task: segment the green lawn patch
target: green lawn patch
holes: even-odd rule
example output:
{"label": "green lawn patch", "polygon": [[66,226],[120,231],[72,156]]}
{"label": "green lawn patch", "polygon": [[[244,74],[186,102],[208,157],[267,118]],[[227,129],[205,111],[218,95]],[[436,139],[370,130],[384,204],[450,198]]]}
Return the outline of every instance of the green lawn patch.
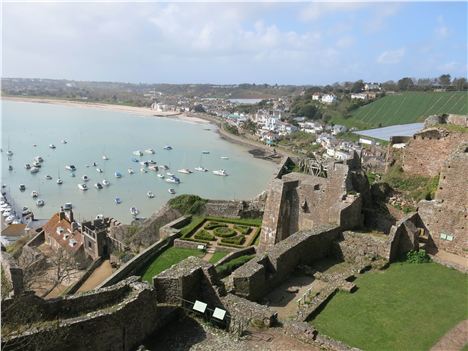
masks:
{"label": "green lawn patch", "polygon": [[210,259],[209,258],[209,263],[215,264],[216,263],[227,255],[229,252],[220,251],[216,251]]}
{"label": "green lawn patch", "polygon": [[204,221],[205,220],[204,217],[201,217],[193,216],[190,223],[181,229],[181,236],[184,237],[186,236],[199,227]]}
{"label": "green lawn patch", "polygon": [[158,256],[153,261],[146,269],[142,274],[142,278],[144,281],[151,282],[153,277],[166,269],[190,256],[203,257],[204,253],[199,250],[195,249],[179,248],[175,247],[171,247]]}
{"label": "green lawn patch", "polygon": [[221,277],[227,276],[228,275],[233,271],[247,262],[256,256],[253,254],[251,255],[244,255],[231,260],[217,267],[216,266],[216,270]]}
{"label": "green lawn patch", "polygon": [[457,271],[434,263],[415,264],[403,263],[394,263],[386,271],[366,273],[355,280],[358,290],[352,294],[341,292],[337,293],[318,316],[311,322],[321,333],[367,351],[374,350],[382,351],[389,350],[428,350],[447,332],[457,324],[468,317],[468,302],[466,295],[468,284],[468,276]]}

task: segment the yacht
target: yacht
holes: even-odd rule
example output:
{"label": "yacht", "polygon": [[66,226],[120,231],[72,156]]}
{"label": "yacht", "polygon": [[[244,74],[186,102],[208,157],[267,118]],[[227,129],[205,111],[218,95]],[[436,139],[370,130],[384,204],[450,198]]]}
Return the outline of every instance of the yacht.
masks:
{"label": "yacht", "polygon": [[161,165],[160,168],[164,170],[168,170],[170,168],[166,165]]}
{"label": "yacht", "polygon": [[97,182],[99,183],[95,183],[94,186],[96,189],[100,190],[104,187],[100,184],[102,183]]}
{"label": "yacht", "polygon": [[176,192],[173,188],[169,188],[171,189],[168,189],[168,192],[171,194],[176,194]]}
{"label": "yacht", "polygon": [[96,171],[99,173],[103,173],[103,170],[100,168],[96,168]]}
{"label": "yacht", "polygon": [[45,178],[47,180],[52,180],[52,177],[50,175],[46,175]]}
{"label": "yacht", "polygon": [[104,160],[109,160],[109,158],[105,155],[103,155],[102,158]]}
{"label": "yacht", "polygon": [[206,172],[209,170],[203,167],[200,166],[198,167],[193,168],[197,171],[202,172]]}
{"label": "yacht", "polygon": [[60,185],[64,183],[63,182],[61,178],[58,178],[56,182],[59,186]]}
{"label": "yacht", "polygon": [[73,172],[76,171],[76,167],[73,165],[69,165],[65,166],[65,168],[66,169]]}
{"label": "yacht", "polygon": [[34,161],[32,164],[32,166],[39,168],[41,167],[41,163],[37,161]]}
{"label": "yacht", "polygon": [[19,186],[19,190],[21,191],[25,191],[26,190],[26,186],[24,184],[20,184]]}
{"label": "yacht", "polygon": [[44,161],[42,157],[40,156],[36,156],[34,159],[34,161],[41,163]]}
{"label": "yacht", "polygon": [[39,207],[40,207],[44,206],[45,202],[43,201],[45,200],[39,199],[36,201],[36,205]]}
{"label": "yacht", "polygon": [[153,192],[149,191],[147,193],[148,198],[154,198],[155,196]]}
{"label": "yacht", "polygon": [[171,177],[175,175],[174,174],[170,172],[166,172],[166,175]]}
{"label": "yacht", "polygon": [[129,168],[128,171],[129,174],[134,174],[134,170],[131,168]]}
{"label": "yacht", "polygon": [[132,216],[136,217],[139,213],[139,210],[135,207],[131,207],[130,210],[130,214],[131,212]]}
{"label": "yacht", "polygon": [[147,167],[149,163],[146,161],[142,161],[138,163],[142,166],[143,166]]}
{"label": "yacht", "polygon": [[30,173],[33,174],[38,173],[40,169],[37,167],[33,167],[30,169]]}
{"label": "yacht", "polygon": [[122,176],[123,175],[119,172],[117,170],[114,174],[116,178],[121,178]]}
{"label": "yacht", "polygon": [[140,168],[140,171],[143,173],[147,173],[147,170],[144,168]]}
{"label": "yacht", "polygon": [[230,158],[226,156],[221,156],[220,158],[224,160],[228,160]]}
{"label": "yacht", "polygon": [[83,183],[84,184],[78,184],[78,188],[83,191],[89,190],[88,189],[87,185]]}
{"label": "yacht", "polygon": [[166,178],[166,182],[179,184],[180,183],[180,179],[174,176],[170,176],[172,177]]}
{"label": "yacht", "polygon": [[172,146],[168,145],[167,145],[163,147],[165,148],[163,149],[168,150],[172,150]]}
{"label": "yacht", "polygon": [[179,169],[178,172],[180,173],[187,174],[191,174],[192,172],[192,171],[186,168],[181,168],[183,169]]}
{"label": "yacht", "polygon": [[64,140],[61,140],[62,145],[63,144],[67,144],[67,142],[64,138]]}
{"label": "yacht", "polygon": [[102,182],[103,185],[105,186],[109,186],[110,184],[111,183],[107,180],[105,178]]}
{"label": "yacht", "polygon": [[143,156],[143,153],[139,150],[137,150],[133,152],[133,155],[138,156]]}
{"label": "yacht", "polygon": [[164,174],[158,173],[157,176],[158,177],[162,179],[166,176],[162,175]]}
{"label": "yacht", "polygon": [[151,148],[148,149],[147,150],[146,148],[145,153],[150,154],[155,154],[155,151]]}
{"label": "yacht", "polygon": [[50,144],[49,147],[51,149],[55,149],[56,147],[54,144]]}
{"label": "yacht", "polygon": [[117,196],[114,200],[115,204],[121,204],[122,200],[118,197]]}
{"label": "yacht", "polygon": [[37,198],[39,195],[37,191],[32,191],[31,194],[32,199],[33,198]]}
{"label": "yacht", "polygon": [[158,171],[158,166],[154,165],[152,165],[147,168],[150,170],[156,172]]}
{"label": "yacht", "polygon": [[84,175],[81,177],[84,182],[85,182],[89,181],[89,177],[86,175]]}
{"label": "yacht", "polygon": [[63,208],[65,209],[63,210],[71,210],[73,208],[72,203],[65,203]]}
{"label": "yacht", "polygon": [[210,151],[202,151],[202,154],[210,154]]}
{"label": "yacht", "polygon": [[31,170],[31,165],[27,163],[26,165],[25,163],[25,169],[29,170],[30,168]]}
{"label": "yacht", "polygon": [[219,169],[221,170],[217,170],[213,171],[213,174],[220,176],[228,176],[228,175],[224,169]]}
{"label": "yacht", "polygon": [[6,154],[8,155],[6,156],[13,156],[13,152],[10,150],[8,150]]}

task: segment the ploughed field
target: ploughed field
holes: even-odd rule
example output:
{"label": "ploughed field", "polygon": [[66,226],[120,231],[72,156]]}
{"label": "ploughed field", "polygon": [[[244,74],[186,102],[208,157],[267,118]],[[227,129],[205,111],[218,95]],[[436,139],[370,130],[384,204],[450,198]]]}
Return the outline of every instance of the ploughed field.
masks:
{"label": "ploughed field", "polygon": [[369,128],[381,126],[383,127],[392,125],[403,124],[418,122],[423,122],[426,117],[430,115],[447,113],[460,114],[468,114],[468,92],[406,92],[386,96],[357,109],[348,120],[349,123],[355,122],[361,125],[367,125]]}
{"label": "ploughed field", "polygon": [[337,293],[311,323],[322,333],[352,346],[365,350],[428,350],[446,333],[461,321],[468,318],[468,301],[467,296],[468,276],[457,271],[434,263],[415,264],[403,263],[394,263],[386,271],[366,273],[360,276],[355,282],[359,290],[351,294],[343,292]]}

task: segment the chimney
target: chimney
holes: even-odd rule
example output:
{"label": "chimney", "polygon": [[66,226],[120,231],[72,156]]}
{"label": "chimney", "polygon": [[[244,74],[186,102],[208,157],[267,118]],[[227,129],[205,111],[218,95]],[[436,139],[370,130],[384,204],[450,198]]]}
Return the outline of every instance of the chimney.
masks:
{"label": "chimney", "polygon": [[71,210],[72,209],[68,210],[65,212],[69,222],[70,222],[70,223],[74,221],[73,211]]}
{"label": "chimney", "polygon": [[63,207],[60,208],[59,216],[59,220],[62,220],[66,218],[66,217]]}

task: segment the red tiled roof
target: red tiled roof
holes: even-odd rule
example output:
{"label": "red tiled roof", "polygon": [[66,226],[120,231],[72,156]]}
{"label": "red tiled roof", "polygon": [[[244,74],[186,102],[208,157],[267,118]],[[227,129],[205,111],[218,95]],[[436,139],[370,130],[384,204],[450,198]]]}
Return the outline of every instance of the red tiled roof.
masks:
{"label": "red tiled roof", "polygon": [[[82,233],[78,230],[71,231],[71,223],[66,218],[61,220],[60,219],[59,213],[55,213],[51,218],[43,227],[44,232],[53,239],[68,252],[73,254],[77,252],[83,244],[83,237]],[[71,239],[77,240],[74,246],[69,245]],[[63,230],[62,234],[57,233],[57,228],[61,227]],[[65,235],[68,235],[67,239],[63,239]]]}

